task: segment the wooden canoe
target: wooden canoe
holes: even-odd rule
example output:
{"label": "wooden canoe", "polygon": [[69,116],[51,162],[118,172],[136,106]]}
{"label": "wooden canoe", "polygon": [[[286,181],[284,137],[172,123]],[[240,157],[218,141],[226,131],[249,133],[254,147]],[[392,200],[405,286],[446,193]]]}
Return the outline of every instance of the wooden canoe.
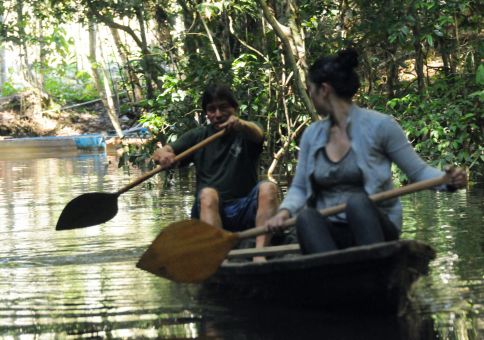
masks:
{"label": "wooden canoe", "polygon": [[434,250],[427,244],[413,240],[400,240],[365,246],[355,247],[337,251],[310,255],[292,254],[270,260],[264,263],[225,261],[216,273],[204,285],[204,292],[210,294],[214,293],[218,296],[258,301],[268,301],[299,306],[323,308],[329,310],[363,310],[379,312],[402,313],[409,303],[409,296],[413,283],[422,275],[427,274],[429,262],[436,256]]}

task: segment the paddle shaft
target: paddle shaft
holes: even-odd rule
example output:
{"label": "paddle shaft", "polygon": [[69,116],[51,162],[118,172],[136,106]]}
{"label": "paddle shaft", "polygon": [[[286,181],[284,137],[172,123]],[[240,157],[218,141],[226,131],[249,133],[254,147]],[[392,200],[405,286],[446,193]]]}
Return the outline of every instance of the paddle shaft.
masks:
{"label": "paddle shaft", "polygon": [[300,253],[300,248],[299,244],[285,244],[287,245],[273,246],[258,248],[253,248],[239,249],[233,250],[228,253],[226,257],[227,259],[240,258],[245,258],[257,256],[269,256],[291,254],[295,254]]}
{"label": "paddle shaft", "polygon": [[[422,181],[414,183],[394,189],[374,194],[369,197],[373,202],[382,201],[430,188],[440,185],[445,184],[449,182],[449,177],[445,175],[440,177]],[[258,227],[239,232],[237,234],[240,239],[248,238],[260,235],[269,232],[268,227]],[[324,216],[330,216],[341,212],[345,210],[347,204],[342,204],[328,208],[318,211]],[[284,222],[283,227],[287,228],[294,225],[296,221],[296,217],[292,217]]]}
{"label": "paddle shaft", "polygon": [[[184,151],[175,157],[174,162],[175,163],[182,160],[187,157],[219,138],[225,133],[225,129],[221,130],[197,144]],[[146,173],[142,176],[137,179],[119,190],[116,193],[118,196],[138,185],[150,178],[156,174],[168,168],[168,167],[159,166],[154,169]]]}

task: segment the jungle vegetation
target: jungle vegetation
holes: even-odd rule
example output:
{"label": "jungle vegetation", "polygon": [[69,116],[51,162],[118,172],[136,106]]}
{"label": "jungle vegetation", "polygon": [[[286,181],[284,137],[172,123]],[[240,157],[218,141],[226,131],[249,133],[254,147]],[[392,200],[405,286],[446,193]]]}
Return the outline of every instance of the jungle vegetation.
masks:
{"label": "jungle vegetation", "polygon": [[[425,159],[437,166],[453,163],[468,167],[473,174],[484,174],[484,114],[482,109],[484,77],[482,30],[482,2],[472,0],[207,0],[28,0],[3,0],[0,4],[0,90],[5,97],[29,87],[38,95],[39,111],[100,97],[118,135],[124,134],[118,121],[121,114],[133,117],[161,139],[163,144],[204,121],[199,99],[208,81],[222,81],[231,84],[236,91],[244,117],[261,122],[267,129],[267,175],[291,173],[296,158],[298,137],[307,125],[317,117],[305,89],[306,68],[320,55],[331,53],[350,45],[359,51],[362,86],[356,99],[359,104],[393,115],[404,128],[412,144]],[[6,50],[16,53],[17,71],[13,74],[5,65]],[[149,155],[152,144],[143,151],[131,150],[131,160],[135,162]],[[75,39],[68,28],[76,27],[79,34]],[[22,85],[13,79],[21,74]],[[79,48],[79,35],[85,39]]]}

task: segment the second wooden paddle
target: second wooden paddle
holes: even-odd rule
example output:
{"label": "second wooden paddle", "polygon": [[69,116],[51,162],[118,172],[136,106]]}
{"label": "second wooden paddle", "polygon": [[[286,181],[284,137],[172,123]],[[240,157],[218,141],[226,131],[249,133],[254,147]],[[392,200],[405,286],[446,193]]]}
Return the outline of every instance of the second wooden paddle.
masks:
{"label": "second wooden paddle", "polygon": [[[259,227],[236,233],[229,232],[197,220],[186,220],[171,224],[162,230],[137,263],[137,267],[151,273],[177,282],[192,283],[198,283],[202,282],[214,274],[229,252],[234,247],[243,239],[260,235],[268,232],[267,227]],[[370,197],[373,201],[377,202],[412,193],[444,184],[450,182],[447,175],[441,177],[415,183],[391,190],[375,194]],[[320,213],[325,216],[332,215],[344,211],[346,205],[342,204],[337,206],[321,210]],[[294,217],[285,222],[284,227],[288,228],[296,223]]]}
{"label": "second wooden paddle", "polygon": [[[88,193],[79,196],[70,201],[63,210],[59,218],[56,226],[56,230],[62,230],[88,227],[106,222],[115,216],[118,210],[117,200],[120,195],[150,178],[156,174],[166,169],[165,167],[159,166],[124,187],[115,193],[104,193],[100,192]],[[224,129],[216,133],[181,153],[175,157],[175,162],[180,161],[219,138],[225,133]]]}

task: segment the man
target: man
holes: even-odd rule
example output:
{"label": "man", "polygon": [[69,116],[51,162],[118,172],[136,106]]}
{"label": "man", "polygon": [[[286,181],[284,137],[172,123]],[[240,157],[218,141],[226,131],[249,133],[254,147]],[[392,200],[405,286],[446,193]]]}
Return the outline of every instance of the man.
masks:
{"label": "man", "polygon": [[[211,124],[190,130],[173,143],[166,145],[162,148],[155,151],[152,157],[155,162],[163,166],[172,166],[176,155],[212,135],[221,129],[226,129],[226,133],[185,160],[182,165],[194,162],[196,170],[196,198],[192,210],[192,218],[197,218],[209,224],[234,232],[262,225],[275,213],[278,205],[276,184],[266,181],[258,182],[257,170],[259,157],[262,151],[264,136],[263,130],[258,124],[241,119],[236,115],[239,107],[232,91],[226,85],[212,85],[207,87],[202,97],[202,108]],[[269,243],[269,235],[261,235],[256,238],[256,247],[263,247]],[[253,261],[263,261],[264,257],[255,257]]]}

